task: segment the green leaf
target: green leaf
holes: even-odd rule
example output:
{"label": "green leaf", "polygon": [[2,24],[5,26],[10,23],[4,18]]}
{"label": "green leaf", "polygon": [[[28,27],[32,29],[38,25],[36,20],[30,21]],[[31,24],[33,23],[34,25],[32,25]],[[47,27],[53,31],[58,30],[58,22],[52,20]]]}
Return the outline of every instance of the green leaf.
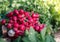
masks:
{"label": "green leaf", "polygon": [[6,42],[6,40],[5,40],[1,38],[0,37],[0,42]]}
{"label": "green leaf", "polygon": [[13,40],[13,42],[21,42],[21,38],[20,35],[17,39]]}
{"label": "green leaf", "polygon": [[45,42],[55,42],[54,38],[50,35],[46,35],[46,39]]}
{"label": "green leaf", "polygon": [[45,39],[46,29],[48,28],[44,28],[40,33],[41,33],[41,36],[44,41]]}
{"label": "green leaf", "polygon": [[13,1],[13,0],[9,0],[10,6],[11,8]]}
{"label": "green leaf", "polygon": [[28,36],[29,33],[27,29],[25,32],[25,36]]}
{"label": "green leaf", "polygon": [[51,42],[57,42],[53,39],[55,38],[50,35],[51,40],[50,38]]}
{"label": "green leaf", "polygon": [[27,38],[29,37],[25,37],[21,40],[23,40],[23,42],[29,42],[31,41]]}
{"label": "green leaf", "polygon": [[50,38],[48,34],[46,37],[46,41],[44,42],[50,42]]}
{"label": "green leaf", "polygon": [[31,42],[37,42],[36,37],[36,33],[32,27],[31,26],[28,37]]}
{"label": "green leaf", "polygon": [[23,42],[31,42],[28,37],[29,33],[29,31],[27,29],[25,32],[25,36],[22,38]]}

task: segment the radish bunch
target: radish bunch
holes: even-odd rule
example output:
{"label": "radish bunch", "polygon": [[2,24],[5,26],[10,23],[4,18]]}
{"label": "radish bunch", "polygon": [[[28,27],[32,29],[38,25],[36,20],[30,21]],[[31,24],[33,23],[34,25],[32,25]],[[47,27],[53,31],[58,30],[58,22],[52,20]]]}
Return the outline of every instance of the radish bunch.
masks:
{"label": "radish bunch", "polygon": [[[40,22],[39,22],[39,14],[38,13],[34,13],[34,12],[31,13],[31,12],[24,11],[23,9],[20,9],[20,10],[15,10],[7,14],[6,17],[8,17],[8,22],[4,19],[1,21],[2,25],[5,25],[7,27],[7,29],[9,29],[9,31],[8,31],[8,35],[10,35],[11,36],[12,35],[13,36],[14,33],[14,36],[21,36],[24,35],[25,30],[29,30],[30,29],[30,27],[33,27],[33,28],[35,31],[40,32],[45,27],[45,24],[40,24]],[[10,34],[11,34],[11,35]]]}

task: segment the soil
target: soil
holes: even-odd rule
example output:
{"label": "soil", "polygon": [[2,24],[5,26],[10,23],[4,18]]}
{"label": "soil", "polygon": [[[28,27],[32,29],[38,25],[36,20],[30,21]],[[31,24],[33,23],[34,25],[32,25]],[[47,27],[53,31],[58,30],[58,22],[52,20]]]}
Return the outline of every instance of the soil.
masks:
{"label": "soil", "polygon": [[55,33],[55,38],[56,42],[60,42],[60,30],[57,30],[59,31]]}

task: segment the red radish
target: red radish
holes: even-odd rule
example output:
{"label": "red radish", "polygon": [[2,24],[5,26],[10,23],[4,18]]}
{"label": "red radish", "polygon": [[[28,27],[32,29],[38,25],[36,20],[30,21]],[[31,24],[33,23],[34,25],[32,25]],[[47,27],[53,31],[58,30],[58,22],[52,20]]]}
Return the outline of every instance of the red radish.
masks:
{"label": "red radish", "polygon": [[1,22],[3,26],[6,22],[6,21],[4,18]]}
{"label": "red radish", "polygon": [[19,29],[14,27],[13,29],[15,32],[18,31],[18,30]]}
{"label": "red radish", "polygon": [[18,30],[18,28],[14,28],[16,27],[13,28],[16,33]]}
{"label": "red radish", "polygon": [[40,24],[39,29],[40,32],[45,26],[45,24]]}
{"label": "red radish", "polygon": [[14,21],[13,20],[9,20],[9,23],[13,23]]}
{"label": "red radish", "polygon": [[14,12],[14,14],[18,15],[19,13],[19,11],[15,9]]}
{"label": "red radish", "polygon": [[17,17],[15,16],[13,16],[13,20],[16,21],[17,19]]}
{"label": "red radish", "polygon": [[24,12],[24,14],[26,17],[30,17],[29,13],[30,14],[31,13],[27,12]]}
{"label": "red radish", "polygon": [[34,21],[38,21],[40,19],[38,18],[33,18]]}
{"label": "red radish", "polygon": [[17,14],[18,18],[23,18],[24,17],[24,13],[23,15],[18,14],[18,16]]}
{"label": "red radish", "polygon": [[13,28],[15,32],[15,36],[18,35],[19,35],[20,30],[17,29],[19,28]]}
{"label": "red radish", "polygon": [[26,29],[21,27],[20,30],[22,31],[26,31],[24,30]]}
{"label": "red radish", "polygon": [[13,12],[11,12],[7,14],[7,17],[12,17],[13,16]]}
{"label": "red radish", "polygon": [[20,25],[19,29],[22,31],[25,31],[25,26],[24,25]]}
{"label": "red radish", "polygon": [[13,18],[14,17],[10,17],[8,18],[12,20]]}
{"label": "red radish", "polygon": [[34,22],[33,19],[28,20],[32,23]]}
{"label": "red radish", "polygon": [[19,14],[16,16],[19,18],[21,18],[21,15]]}
{"label": "red radish", "polygon": [[19,34],[21,36],[25,35],[24,34],[24,31],[20,31]]}
{"label": "red radish", "polygon": [[21,35],[22,36],[24,32],[20,30],[19,30],[16,28],[14,28],[15,34],[15,36],[17,36]]}
{"label": "red radish", "polygon": [[32,14],[32,17],[35,18],[39,18],[39,14],[38,13],[34,14],[36,13]]}
{"label": "red radish", "polygon": [[40,24],[39,28],[40,27],[42,30],[45,26],[45,24]]}
{"label": "red radish", "polygon": [[19,24],[18,23],[14,23],[13,26],[14,28],[18,28],[19,26]]}
{"label": "red radish", "polygon": [[29,23],[27,22],[24,24],[27,26],[29,26]]}
{"label": "red radish", "polygon": [[20,31],[18,29],[15,33],[16,36],[19,36]]}
{"label": "red radish", "polygon": [[[9,19],[7,24],[7,28],[14,30],[15,34],[15,36],[13,37],[23,36],[26,29],[29,30],[30,30],[31,25],[35,31],[36,29],[36,31],[39,32],[45,27],[45,24],[40,24],[39,19],[39,14],[37,13],[35,13],[32,11],[31,15],[30,12],[24,11],[23,9],[17,10],[15,9],[14,11],[7,14],[8,19]],[[6,22],[6,20],[2,20],[2,24],[5,24]],[[11,31],[11,33],[12,33],[12,32]]]}
{"label": "red radish", "polygon": [[21,18],[21,21],[23,21],[27,18],[23,17],[25,18]]}
{"label": "red radish", "polygon": [[29,20],[33,18],[30,16],[27,17],[28,21]]}
{"label": "red radish", "polygon": [[8,29],[12,28],[12,24],[10,23],[8,23],[7,28],[10,28]]}
{"label": "red radish", "polygon": [[37,26],[36,25],[35,30],[39,32],[39,26]]}
{"label": "red radish", "polygon": [[20,9],[19,12],[20,14],[24,14],[24,10],[22,9]]}

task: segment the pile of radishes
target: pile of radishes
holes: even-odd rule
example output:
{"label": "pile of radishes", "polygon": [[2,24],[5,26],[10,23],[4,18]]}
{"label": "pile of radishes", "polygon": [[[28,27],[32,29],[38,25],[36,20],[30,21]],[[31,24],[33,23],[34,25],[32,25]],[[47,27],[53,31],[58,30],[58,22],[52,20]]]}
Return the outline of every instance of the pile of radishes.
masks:
{"label": "pile of radishes", "polygon": [[7,14],[6,17],[8,17],[8,21],[5,19],[4,18],[1,22],[3,26],[4,24],[8,30],[9,28],[8,32],[8,36],[20,36],[24,35],[25,30],[28,30],[28,32],[31,26],[35,31],[39,32],[44,28],[45,24],[41,24],[39,21],[39,14],[38,13],[23,11],[25,10],[21,9],[19,10],[15,10]]}

